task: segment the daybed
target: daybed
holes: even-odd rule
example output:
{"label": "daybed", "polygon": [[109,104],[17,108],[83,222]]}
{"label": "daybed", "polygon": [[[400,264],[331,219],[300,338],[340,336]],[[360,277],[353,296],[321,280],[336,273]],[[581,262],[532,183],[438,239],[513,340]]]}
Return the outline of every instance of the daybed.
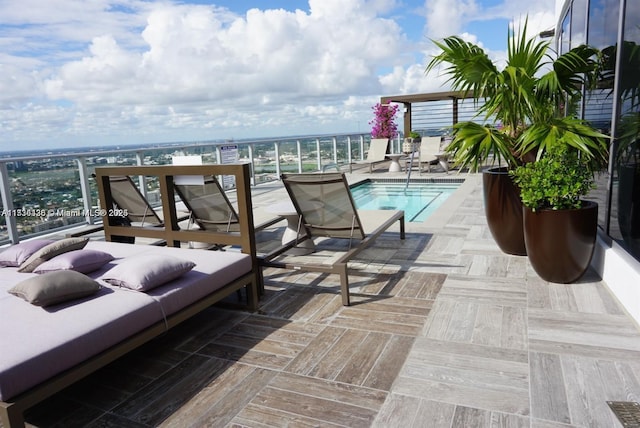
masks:
{"label": "daybed", "polygon": [[[107,242],[113,235],[130,236],[149,236],[148,232],[165,234],[150,236],[165,240],[171,246],[179,247],[181,242],[192,241],[224,243],[236,246],[239,251],[213,251],[94,241],[88,241],[80,251],[99,252],[112,256],[113,260],[86,275],[101,286],[97,292],[88,296],[46,306],[38,306],[6,291],[27,279],[41,281],[61,272],[19,272],[17,267],[3,267],[0,282],[0,324],[4,328],[0,340],[0,419],[4,427],[24,426],[23,411],[139,346],[232,293],[246,287],[249,309],[256,309],[261,276],[257,267],[247,165],[210,165],[194,167],[148,167],[101,168],[96,170],[102,206],[109,206],[109,175],[135,175],[157,176],[161,183],[166,226],[153,228],[110,226],[107,212],[104,221]],[[235,175],[238,189],[239,232],[225,234],[202,231],[178,231],[173,201],[172,182],[174,174],[207,175],[216,174]],[[154,288],[139,291],[128,288],[138,275],[143,284],[148,278],[141,274],[167,266],[158,259],[175,261],[190,266],[179,272],[180,276]],[[59,255],[48,261],[58,260]],[[166,272],[158,272],[161,278]],[[114,273],[121,270],[120,277]]]}

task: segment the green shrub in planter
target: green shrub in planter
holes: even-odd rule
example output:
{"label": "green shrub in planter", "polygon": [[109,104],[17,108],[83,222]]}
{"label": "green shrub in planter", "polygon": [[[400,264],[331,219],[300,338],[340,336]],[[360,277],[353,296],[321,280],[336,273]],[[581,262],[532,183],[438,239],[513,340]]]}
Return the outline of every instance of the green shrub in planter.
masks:
{"label": "green shrub in planter", "polygon": [[523,205],[534,211],[545,209],[559,210],[580,208],[582,204],[581,197],[586,195],[594,186],[593,174],[589,161],[580,158],[576,150],[570,150],[565,146],[555,146],[537,161],[520,166],[510,172],[515,182],[520,188]]}
{"label": "green shrub in planter", "polygon": [[411,131],[408,136],[410,138],[414,139],[414,141],[417,141],[421,139],[421,135],[417,132],[413,131]]}
{"label": "green shrub in planter", "polygon": [[575,149],[570,149],[564,145],[558,145],[549,149],[539,160],[517,168],[512,173],[513,180],[521,189],[521,199],[523,203],[523,230],[526,252],[532,267],[541,279],[549,282],[570,283],[580,278],[589,267],[595,246],[597,231],[597,220],[598,204],[592,201],[581,200],[593,187],[593,173],[586,156],[580,157]]}

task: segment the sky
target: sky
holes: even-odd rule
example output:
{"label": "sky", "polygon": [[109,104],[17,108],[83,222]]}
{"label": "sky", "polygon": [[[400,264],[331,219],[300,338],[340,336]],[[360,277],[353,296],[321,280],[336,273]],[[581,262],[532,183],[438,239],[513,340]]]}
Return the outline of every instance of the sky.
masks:
{"label": "sky", "polygon": [[425,76],[425,66],[438,50],[432,42],[454,34],[481,46],[498,62],[504,59],[508,27],[528,18],[531,35],[555,27],[555,0],[266,0],[0,0],[0,151],[173,142],[186,142],[337,133],[369,133],[373,106],[382,96],[447,91],[446,77],[437,71]]}

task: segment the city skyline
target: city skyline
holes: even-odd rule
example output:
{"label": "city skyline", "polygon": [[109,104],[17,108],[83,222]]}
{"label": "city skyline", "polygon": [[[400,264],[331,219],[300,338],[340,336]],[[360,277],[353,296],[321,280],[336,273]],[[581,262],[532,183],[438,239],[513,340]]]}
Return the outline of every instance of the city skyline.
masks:
{"label": "city skyline", "polygon": [[38,0],[13,1],[0,0],[0,46],[0,128],[3,133],[3,151],[139,144],[369,131],[372,107],[382,95],[445,91],[443,75],[424,76],[424,65],[435,51],[432,41],[455,33],[486,48],[494,59],[503,59],[508,26],[529,16],[531,34],[554,27],[554,0],[537,2],[486,0],[371,0],[273,1],[266,10],[258,2],[225,0],[215,1],[193,0],[178,2],[103,0],[92,2],[64,0],[43,4]]}

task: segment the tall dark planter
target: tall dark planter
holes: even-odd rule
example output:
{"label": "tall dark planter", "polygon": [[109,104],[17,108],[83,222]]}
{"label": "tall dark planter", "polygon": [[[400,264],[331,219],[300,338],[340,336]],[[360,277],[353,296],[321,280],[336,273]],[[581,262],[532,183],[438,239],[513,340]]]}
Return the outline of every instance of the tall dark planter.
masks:
{"label": "tall dark planter", "polygon": [[590,201],[584,201],[581,209],[554,210],[539,210],[535,212],[526,207],[523,208],[524,218],[524,234],[527,253],[532,266],[538,275],[547,282],[570,283],[579,279],[587,270],[594,252],[597,229],[597,215],[598,207],[597,203]]}
{"label": "tall dark planter", "polygon": [[519,188],[513,182],[506,168],[492,168],[483,171],[483,185],[485,216],[491,233],[499,248],[505,253],[513,255],[527,255],[523,232],[523,214]]}

